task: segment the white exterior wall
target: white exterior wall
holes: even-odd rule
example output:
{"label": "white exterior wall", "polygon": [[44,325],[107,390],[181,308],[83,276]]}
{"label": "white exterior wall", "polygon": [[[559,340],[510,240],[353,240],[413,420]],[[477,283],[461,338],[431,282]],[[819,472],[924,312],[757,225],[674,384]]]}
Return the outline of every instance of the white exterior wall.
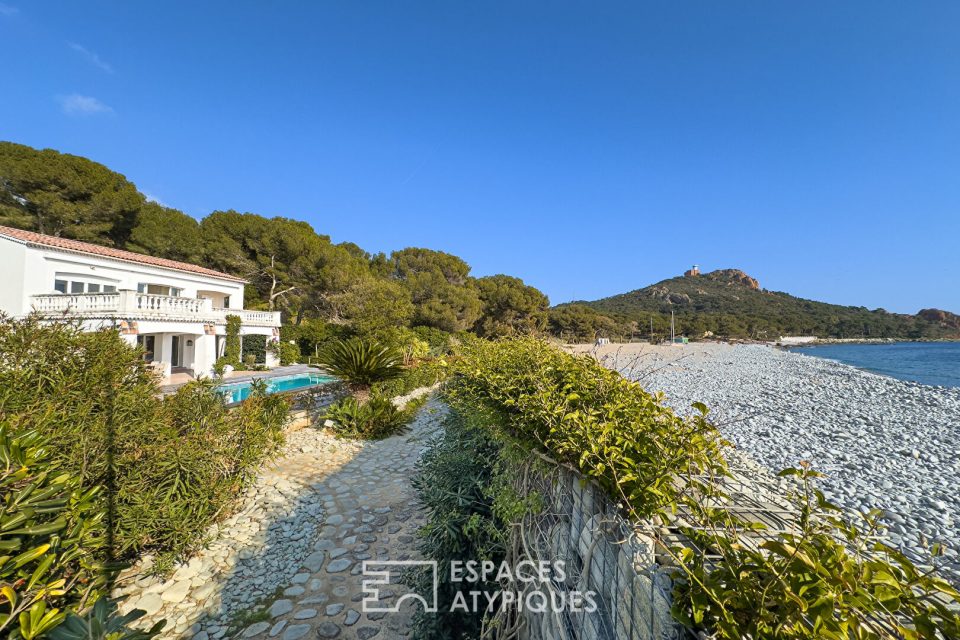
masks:
{"label": "white exterior wall", "polygon": [[[12,316],[23,316],[33,311],[32,296],[59,295],[54,286],[57,279],[82,281],[115,287],[117,291],[136,292],[141,283],[179,288],[181,298],[205,298],[211,300],[213,309],[230,309],[243,317],[244,284],[238,281],[143,264],[25,244],[0,236],[0,311]],[[179,366],[193,370],[196,376],[209,375],[217,358],[216,338],[226,334],[222,311],[217,321],[200,317],[191,322],[189,316],[170,319],[118,310],[99,317],[88,317],[83,320],[83,328],[92,331],[104,328],[120,328],[124,320],[135,322],[135,333],[123,333],[123,339],[131,345],[137,345],[137,336],[155,335],[154,361],[171,363],[173,335],[180,336],[181,349]],[[275,341],[279,320],[266,322],[257,317],[252,324],[241,324],[241,335],[266,335],[269,341]],[[277,361],[268,350],[267,363],[272,365]]]}
{"label": "white exterior wall", "polygon": [[26,281],[25,270],[27,247],[15,242],[0,238],[0,278],[0,310],[10,315],[22,315],[26,297],[25,288]]}
{"label": "white exterior wall", "polygon": [[194,342],[193,363],[190,368],[194,370],[197,376],[205,376],[212,375],[212,368],[217,359],[216,348],[216,337],[212,335],[200,335],[195,338]]}
{"label": "white exterior wall", "polygon": [[[155,344],[154,361],[171,363],[173,335],[180,335],[182,359],[179,366],[193,371],[196,377],[211,377],[213,367],[220,354],[217,353],[217,338],[227,335],[225,325],[218,324],[214,326],[214,334],[208,334],[205,323],[177,322],[157,320],[137,320],[137,335],[127,334],[122,335],[123,339],[132,346],[136,346],[138,335],[143,336],[150,335],[155,336]],[[252,335],[266,335],[269,343],[279,341],[272,327],[241,325],[241,336]],[[106,328],[118,328],[118,321],[107,319],[91,319],[83,321],[82,325],[85,330],[94,331]],[[268,350],[265,364],[269,367],[279,366],[279,359]]]}
{"label": "white exterior wall", "polygon": [[[139,283],[157,284],[181,289],[181,297],[197,298],[200,291],[204,297],[213,298],[214,306],[221,306],[224,296],[229,296],[229,309],[243,309],[243,283],[201,274],[196,274],[143,264],[120,261],[108,258],[83,254],[77,254],[25,245],[0,236],[0,265],[8,260],[20,264],[22,287],[19,294],[0,300],[3,309],[13,315],[22,315],[30,312],[30,296],[57,293],[54,287],[55,279],[75,279],[115,286],[119,291],[124,289],[136,291]],[[3,270],[5,282],[10,271]]]}

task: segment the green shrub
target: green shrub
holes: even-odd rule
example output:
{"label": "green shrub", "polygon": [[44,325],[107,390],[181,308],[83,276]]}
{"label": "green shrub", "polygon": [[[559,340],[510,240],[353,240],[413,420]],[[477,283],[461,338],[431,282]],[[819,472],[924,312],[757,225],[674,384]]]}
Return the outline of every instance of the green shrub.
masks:
{"label": "green shrub", "polygon": [[429,355],[430,347],[428,343],[420,338],[414,331],[406,327],[389,327],[364,335],[363,338],[381,344],[400,356],[404,365],[409,365],[416,361]]}
{"label": "green shrub", "polygon": [[80,614],[69,613],[64,623],[54,629],[50,634],[51,640],[149,640],[159,634],[165,626],[165,621],[156,622],[149,630],[134,629],[131,625],[146,614],[143,610],[135,609],[124,615],[118,613],[116,603],[106,598],[101,598],[88,610]]}
{"label": "green shrub", "polygon": [[224,353],[223,356],[227,362],[236,366],[240,364],[241,360],[241,339],[240,335],[241,325],[241,320],[240,316],[233,314],[228,314],[226,317]]}
{"label": "green shrub", "polygon": [[[436,561],[438,567],[447,568],[454,561],[493,561],[498,566],[505,556],[504,541],[510,525],[494,515],[493,496],[501,447],[487,429],[487,417],[464,407],[452,408],[444,421],[444,430],[429,443],[418,464],[413,483],[427,514],[426,522],[419,532],[418,546],[424,558]],[[414,637],[424,640],[481,637],[483,611],[466,612],[450,609],[458,592],[469,602],[472,590],[482,590],[492,594],[502,589],[495,581],[480,584],[463,581],[452,581],[449,570],[441,570],[438,575],[438,610],[435,614],[419,611],[414,622]],[[413,585],[415,590],[424,595],[432,595],[433,575],[424,573],[416,575]]]}
{"label": "green shrub", "polygon": [[282,366],[299,363],[302,359],[300,348],[295,344],[284,341],[271,343],[271,348],[277,356]]}
{"label": "green shrub", "polygon": [[450,368],[446,360],[442,358],[430,360],[423,360],[412,366],[404,368],[399,376],[391,379],[375,383],[371,389],[372,393],[389,397],[395,397],[405,395],[418,388],[431,386],[445,379],[449,374]]}
{"label": "green shrub", "polygon": [[[456,402],[488,411],[490,429],[544,449],[558,461],[570,464],[595,481],[632,517],[666,519],[681,508],[690,524],[676,526],[689,542],[659,547],[676,565],[674,618],[715,638],[832,639],[891,637],[880,628],[896,628],[895,638],[956,637],[960,634],[960,593],[933,573],[921,571],[899,552],[877,541],[880,512],[868,515],[863,526],[851,524],[811,484],[818,474],[806,468],[782,473],[800,476],[802,490],[793,499],[797,514],[796,531],[767,532],[761,524],[743,520],[732,511],[716,507],[730,502],[719,481],[727,474],[722,455],[723,442],[706,419],[707,408],[697,402],[698,415],[682,420],[634,383],[584,357],[570,356],[537,341],[527,339],[498,342],[467,341],[447,390]],[[744,536],[760,536],[746,543]]]}
{"label": "green shrub", "polygon": [[412,327],[412,332],[420,339],[426,342],[429,348],[429,355],[436,357],[440,357],[449,353],[451,346],[451,334],[434,327],[422,326]]}
{"label": "green shrub", "polygon": [[877,540],[882,528],[879,509],[862,517],[861,523],[853,524],[815,488],[815,480],[822,476],[805,465],[800,469],[787,469],[779,475],[800,477],[800,488],[789,497],[797,512],[796,530],[771,533],[758,545],[739,544],[747,527],[756,536],[758,526],[712,506],[725,499],[719,492],[704,495],[701,500],[685,502],[700,522],[710,522],[710,527],[686,527],[681,530],[699,549],[710,549],[712,560],[690,548],[674,549],[674,558],[683,571],[676,584],[674,616],[689,627],[710,629],[718,640],[737,640],[744,637],[792,640],[815,638],[842,640],[849,638],[880,639],[890,637],[882,628],[896,629],[903,638],[960,638],[960,592],[932,573],[919,570],[901,553]]}
{"label": "green shrub", "polygon": [[356,398],[349,396],[331,405],[326,411],[325,418],[333,422],[332,429],[338,436],[365,439],[381,439],[395,434],[403,429],[410,416],[406,411],[398,409],[389,398],[374,395],[365,403],[360,403]]}
{"label": "green shrub", "polygon": [[402,371],[398,354],[389,348],[373,341],[354,338],[349,340],[335,343],[326,348],[320,356],[320,362],[329,372],[349,385],[359,399],[365,399],[372,384],[401,375]]}
{"label": "green shrub", "polygon": [[260,384],[248,400],[228,412],[212,382],[194,382],[180,388],[175,394],[161,399],[156,382],[137,351],[126,344],[114,330],[86,333],[70,323],[43,324],[32,319],[0,322],[0,411],[12,433],[37,431],[48,444],[52,460],[81,479],[84,487],[104,486],[101,500],[109,500],[113,511],[112,557],[131,559],[148,549],[168,558],[191,551],[203,542],[203,533],[217,516],[221,515],[264,458],[280,446],[287,407],[283,397],[265,394]]}
{"label": "green shrub", "polygon": [[244,362],[240,362],[232,361],[225,356],[218,358],[213,366],[214,375],[221,378],[224,376],[227,366],[231,366],[234,371],[244,371],[250,369],[255,369],[256,365],[248,367]]}
{"label": "green shrub", "polygon": [[101,596],[108,584],[106,569],[99,560],[103,546],[105,509],[96,488],[83,488],[79,477],[62,470],[51,460],[50,449],[37,432],[11,433],[9,423],[0,425],[0,570],[0,636],[31,639],[45,634],[64,620],[69,609],[82,607]]}
{"label": "green shrub", "polygon": [[687,420],[676,415],[656,397],[644,391],[639,385],[600,365],[592,358],[571,356],[533,338],[494,342],[476,340],[465,343],[448,388],[458,398],[490,405],[501,410],[506,427],[513,436],[546,450],[559,461],[569,463],[596,481],[615,497],[632,505],[639,516],[646,517],[677,501],[681,477],[723,472],[722,439],[702,414]]}
{"label": "green shrub", "polygon": [[283,440],[282,428],[286,413],[286,400],[266,394],[264,381],[254,381],[251,396],[236,408],[228,409],[210,381],[197,381],[185,385],[163,400],[160,420],[133,442],[126,442],[119,453],[117,538],[121,545],[120,552],[134,553],[147,549],[158,550],[169,556],[179,556],[193,551],[202,543],[205,530],[252,478],[263,459],[277,451]]}
{"label": "green shrub", "polygon": [[266,361],[267,339],[266,335],[251,334],[242,337],[242,360],[248,367],[258,363],[263,363]]}

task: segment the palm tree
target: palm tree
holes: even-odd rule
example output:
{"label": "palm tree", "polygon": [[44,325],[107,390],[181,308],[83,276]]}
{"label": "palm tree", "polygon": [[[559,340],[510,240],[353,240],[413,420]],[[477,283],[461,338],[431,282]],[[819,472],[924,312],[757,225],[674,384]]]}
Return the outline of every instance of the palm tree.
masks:
{"label": "palm tree", "polygon": [[348,386],[352,394],[361,405],[370,398],[370,387],[377,382],[397,377],[402,373],[401,356],[388,347],[374,341],[356,338],[345,341],[339,341],[331,345],[321,352],[319,361],[330,373],[344,381]]}

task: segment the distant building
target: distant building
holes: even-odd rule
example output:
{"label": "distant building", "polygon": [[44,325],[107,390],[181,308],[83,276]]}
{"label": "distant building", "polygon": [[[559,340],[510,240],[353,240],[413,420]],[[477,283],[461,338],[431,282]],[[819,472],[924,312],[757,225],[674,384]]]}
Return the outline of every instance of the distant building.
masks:
{"label": "distant building", "polygon": [[684,272],[684,276],[687,277],[696,276],[700,275],[699,265],[694,264],[690,270]]}

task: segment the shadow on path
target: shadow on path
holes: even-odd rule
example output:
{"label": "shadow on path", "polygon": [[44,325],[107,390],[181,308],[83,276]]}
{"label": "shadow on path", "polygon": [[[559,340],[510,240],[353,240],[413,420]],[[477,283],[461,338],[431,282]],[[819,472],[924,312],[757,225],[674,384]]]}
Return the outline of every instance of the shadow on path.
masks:
{"label": "shadow on path", "polygon": [[[312,427],[290,435],[285,456],[266,468],[248,494],[246,507],[220,524],[210,547],[181,567],[164,583],[140,580],[125,608],[139,607],[151,614],[144,622],[167,617],[168,627],[164,637],[215,640],[237,637],[255,639],[276,637],[285,640],[308,638],[407,638],[414,607],[408,599],[397,613],[363,613],[362,561],[416,559],[415,535],[423,520],[411,482],[415,465],[431,435],[438,430],[446,407],[433,399],[422,408],[406,433],[377,442],[338,441]],[[399,584],[381,588],[380,596],[385,608],[410,590]]]}

